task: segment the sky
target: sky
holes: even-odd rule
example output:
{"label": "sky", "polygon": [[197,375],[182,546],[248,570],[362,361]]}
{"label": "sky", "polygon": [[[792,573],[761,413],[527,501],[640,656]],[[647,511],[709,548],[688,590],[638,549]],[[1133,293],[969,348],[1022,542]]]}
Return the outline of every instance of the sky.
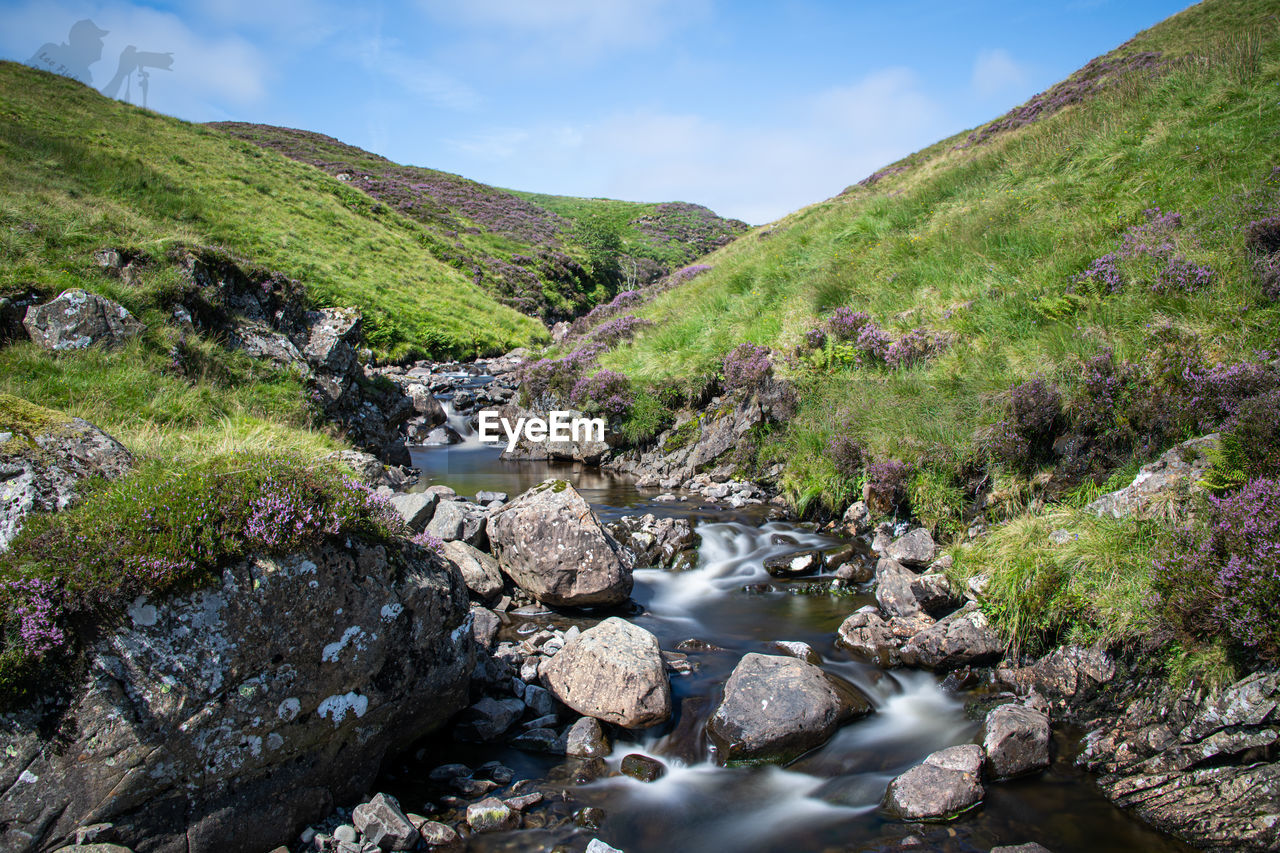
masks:
{"label": "sky", "polygon": [[[319,131],[403,163],[440,169],[506,188],[578,196],[698,203],[757,225],[829,196],[906,154],[995,117],[1151,25],[1189,5],[1185,0],[901,0],[881,3],[851,0],[370,0],[358,5],[327,0],[195,0],[191,2],[108,0],[0,0],[0,57],[26,62],[45,45],[66,42],[73,23],[88,18],[104,31],[102,59],[87,67],[96,89],[109,85],[125,48],[172,53],[172,68],[149,70],[147,106],[190,121],[240,120]],[[118,94],[140,104],[139,78],[132,75]]]}

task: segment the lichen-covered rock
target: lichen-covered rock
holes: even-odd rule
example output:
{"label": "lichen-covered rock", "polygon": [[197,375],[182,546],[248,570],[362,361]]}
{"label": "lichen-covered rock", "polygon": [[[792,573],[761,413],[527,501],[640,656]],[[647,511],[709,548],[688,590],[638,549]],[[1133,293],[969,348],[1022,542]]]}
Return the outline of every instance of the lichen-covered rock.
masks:
{"label": "lichen-covered rock", "polygon": [[948,748],[929,755],[923,762],[900,775],[889,784],[884,801],[884,810],[894,817],[906,820],[948,820],[982,801],[985,792],[980,781],[982,749],[975,745],[963,745]]}
{"label": "lichen-covered rock", "polygon": [[1050,759],[1049,752],[1050,729],[1048,717],[1042,711],[1019,704],[1006,704],[991,710],[986,716],[983,728],[983,746],[986,756],[986,763],[992,778],[1002,779],[1020,775],[1047,767]]}
{"label": "lichen-covered rock", "polygon": [[828,740],[843,723],[872,712],[871,703],[857,688],[830,675],[817,666],[796,658],[750,653],[742,658],[725,685],[723,700],[708,722],[707,729],[725,761],[788,761]]}
{"label": "lichen-covered rock", "polygon": [[820,571],[824,565],[823,556],[819,550],[807,550],[797,553],[766,558],[764,562],[764,568],[772,576],[781,578],[798,577],[814,574]]}
{"label": "lichen-covered rock", "polygon": [[841,625],[838,630],[837,642],[860,657],[885,667],[898,665],[901,642],[893,633],[874,607],[868,607],[851,614]]}
{"label": "lichen-covered rock", "polygon": [[987,618],[973,603],[941,620],[909,639],[900,651],[901,662],[906,665],[922,667],[938,671],[947,671],[961,666],[994,663],[1004,651],[1004,643],[992,627]]}
{"label": "lichen-covered rock", "polygon": [[539,673],[544,683],[559,700],[579,713],[627,728],[644,728],[667,720],[673,712],[670,685],[658,642],[652,633],[617,617],[611,617],[573,639],[560,651],[540,666]]}
{"label": "lichen-covered rock", "polygon": [[897,561],[906,567],[924,567],[931,563],[937,555],[937,547],[930,533],[925,528],[916,528],[890,543],[886,551],[886,556]]}
{"label": "lichen-covered rock", "polygon": [[336,463],[351,469],[358,480],[371,488],[385,487],[395,491],[400,491],[418,480],[418,472],[414,469],[398,465],[387,465],[370,453],[354,450],[341,450],[332,452],[324,457],[325,461]]}
{"label": "lichen-covered rock", "polygon": [[294,838],[305,824],[328,815],[336,804],[356,800],[372,786],[383,757],[442,724],[465,703],[474,650],[464,585],[455,570],[423,549],[365,545],[357,541],[344,548],[328,546],[282,558],[256,557],[229,567],[215,586],[167,599],[136,599],[121,625],[88,649],[88,674],[72,692],[57,742],[48,739],[41,722],[63,710],[51,702],[2,718],[0,748],[9,757],[0,768],[0,848],[15,851],[49,850],[84,823],[111,821],[124,844],[148,853],[269,849]]}
{"label": "lichen-covered rock", "polygon": [[97,476],[114,479],[129,470],[134,462],[131,454],[112,437],[86,421],[36,406],[16,397],[0,394],[0,551],[5,550],[21,528],[24,518],[33,511],[55,511],[67,508],[78,497],[79,483],[84,479]]}
{"label": "lichen-covered rock", "polygon": [[438,501],[438,496],[430,492],[396,493],[390,498],[390,502],[397,512],[409,527],[416,532],[423,532],[431,519]]}
{"label": "lichen-covered rock", "polygon": [[878,563],[876,569],[875,595],[881,609],[886,616],[914,616],[923,610],[912,588],[916,575],[892,558],[884,557]]}
{"label": "lichen-covered rock", "polygon": [[489,555],[461,541],[451,541],[443,543],[442,555],[458,567],[468,588],[482,599],[492,598],[503,590],[503,582],[501,572],[497,562]]}
{"label": "lichen-covered rock", "polygon": [[48,303],[28,307],[22,323],[32,341],[52,351],[83,349],[98,342],[113,347],[144,331],[146,327],[122,306],[102,296],[79,289],[70,289]]}
{"label": "lichen-covered rock", "polygon": [[1212,464],[1211,451],[1219,445],[1218,434],[1210,434],[1178,445],[1161,455],[1156,461],[1142,467],[1131,483],[1123,489],[1104,495],[1084,508],[1097,515],[1117,518],[1134,517],[1140,518],[1167,517],[1201,489],[1199,482]]}
{"label": "lichen-covered rock", "polygon": [[669,568],[675,565],[701,541],[688,519],[666,517],[659,518],[650,513],[640,516],[624,516],[605,526],[615,539],[634,556],[635,568],[650,567]]}
{"label": "lichen-covered rock", "polygon": [[601,524],[590,506],[572,486],[561,480],[548,480],[521,495],[492,514],[489,520],[489,534],[494,554],[503,570],[516,584],[542,602],[559,606],[603,606],[621,604],[629,598],[633,583],[630,557]]}

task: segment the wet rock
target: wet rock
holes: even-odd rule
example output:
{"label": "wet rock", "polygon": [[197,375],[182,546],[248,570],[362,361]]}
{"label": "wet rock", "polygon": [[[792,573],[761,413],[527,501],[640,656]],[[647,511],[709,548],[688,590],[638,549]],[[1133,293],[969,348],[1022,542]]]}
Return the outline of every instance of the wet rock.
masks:
{"label": "wet rock", "polygon": [[851,545],[845,545],[830,548],[823,551],[824,568],[829,571],[835,571],[850,561],[857,559],[857,550]]}
{"label": "wet rock", "polygon": [[983,752],[976,744],[951,747],[931,754],[923,762],[897,777],[889,784],[884,803],[885,811],[894,817],[905,820],[947,820],[979,803],[985,794],[980,779]]}
{"label": "wet rock", "polygon": [[862,658],[878,664],[883,667],[890,667],[898,664],[901,641],[895,636],[875,608],[858,610],[846,619],[838,630],[838,643]]}
{"label": "wet rock", "polygon": [[973,603],[946,617],[909,640],[901,649],[900,658],[904,665],[922,667],[942,672],[962,666],[992,663],[999,659],[1004,649],[1004,644],[983,613]]}
{"label": "wet rock", "polygon": [[875,595],[882,611],[888,616],[913,616],[921,612],[922,608],[912,588],[916,575],[892,558],[884,557],[878,563],[876,569],[876,580]]}
{"label": "wet rock", "polygon": [[1049,849],[1037,843],[1026,843],[1017,845],[1006,845],[992,848],[990,853],[1052,853]]}
{"label": "wet rock", "polygon": [[923,612],[910,616],[894,616],[887,622],[889,631],[900,640],[909,640],[930,627],[936,623],[932,617]]}
{"label": "wet rock", "polygon": [[467,587],[481,599],[490,599],[500,594],[503,588],[503,579],[497,561],[487,554],[462,541],[446,541],[442,548],[442,555],[459,569]]}
{"label": "wet rock", "polygon": [[14,423],[4,425],[0,436],[0,551],[5,550],[21,528],[24,518],[33,511],[53,512],[67,508],[77,500],[83,480],[93,477],[115,479],[128,471],[134,462],[131,454],[111,436],[86,421],[33,405],[16,397],[0,394],[0,408]]}
{"label": "wet rock", "polygon": [[473,636],[480,647],[487,650],[492,650],[501,625],[501,620],[494,612],[484,607],[476,605],[471,608]]}
{"label": "wet rock", "polygon": [[372,843],[384,851],[397,851],[412,850],[416,845],[419,838],[418,830],[412,825],[401,810],[398,802],[395,798],[379,793],[368,802],[357,806],[352,813],[353,827],[364,836],[364,840]]}
{"label": "wet rock", "polygon": [[821,664],[821,656],[807,643],[796,641],[776,641],[771,644],[781,654],[799,659],[815,665]]}
{"label": "wet rock", "polygon": [[501,699],[486,696],[463,712],[456,730],[458,737],[462,739],[489,742],[497,740],[524,714],[525,706],[521,700],[509,697]]}
{"label": "wet rock", "polygon": [[950,580],[944,574],[931,572],[915,576],[911,581],[911,591],[923,610],[932,615],[940,615],[956,609],[963,603],[964,597],[955,590]]}
{"label": "wet rock", "polygon": [[701,538],[694,530],[690,520],[674,518],[659,518],[650,513],[642,516],[624,516],[606,527],[619,543],[635,556],[635,568],[648,567],[669,568],[678,563],[683,554],[697,546]]}
{"label": "wet rock", "polygon": [[505,803],[514,810],[522,812],[527,809],[542,802],[544,798],[541,792],[535,791],[531,793],[504,799]]}
{"label": "wet rock", "polygon": [[623,853],[623,851],[608,844],[597,838],[592,838],[585,849],[585,853]]}
{"label": "wet rock", "polygon": [[566,743],[566,755],[576,758],[601,758],[609,754],[611,748],[609,740],[598,720],[591,717],[581,717],[568,731]]}
{"label": "wet rock", "polygon": [[908,567],[925,567],[935,559],[937,552],[937,547],[930,533],[924,528],[917,528],[910,531],[905,535],[893,541],[888,547],[884,555]]}
{"label": "wet rock", "polygon": [[835,577],[844,583],[853,584],[864,583],[874,578],[874,565],[870,562],[857,557],[839,566],[835,573]]}
{"label": "wet rock", "polygon": [[104,297],[79,289],[70,289],[47,303],[27,308],[22,324],[33,342],[47,349],[56,351],[83,349],[95,343],[116,346],[144,331],[145,327],[124,307]]}
{"label": "wet rock", "polygon": [[858,536],[870,531],[872,526],[870,510],[865,502],[860,500],[855,502],[847,508],[841,520],[842,524],[850,535]]}
{"label": "wet rock", "polygon": [[466,811],[466,819],[469,826],[477,833],[507,831],[518,828],[520,824],[520,813],[515,811],[499,799],[490,797],[469,806]]}
{"label": "wet rock", "polygon": [[629,598],[632,587],[632,568],[629,557],[618,543],[603,527],[588,504],[570,484],[559,480],[549,480],[526,492],[495,512],[490,518],[489,533],[495,555],[502,569],[516,584],[542,602],[559,606],[601,606],[621,604]]}
{"label": "wet rock", "polygon": [[804,576],[817,573],[823,568],[823,558],[821,552],[817,550],[810,550],[794,554],[765,558],[764,567],[771,576],[783,578]]}
{"label": "wet rock", "polygon": [[432,518],[438,499],[434,493],[423,492],[392,495],[390,499],[392,506],[411,529],[417,532],[422,532]]}
{"label": "wet rock", "polygon": [[871,713],[871,704],[856,688],[825,673],[821,668],[794,658],[751,653],[742,658],[725,685],[723,700],[708,722],[707,729],[725,761],[787,761],[825,742],[844,722]]}
{"label": "wet rock", "polygon": [[662,762],[641,754],[633,753],[624,757],[619,768],[622,774],[643,782],[653,782],[666,774],[667,768]]}
{"label": "wet rock", "polygon": [[1129,486],[1101,497],[1084,508],[1099,516],[1148,518],[1166,514],[1203,489],[1199,483],[1212,463],[1212,452],[1219,444],[1219,435],[1211,434],[1184,442],[1164,453],[1156,461],[1142,467]]}
{"label": "wet rock", "polygon": [[672,706],[670,687],[657,639],[649,632],[615,616],[580,634],[540,667],[539,672],[543,682],[560,701],[579,713],[627,728],[643,728],[665,721],[671,716]]}
{"label": "wet rock", "polygon": [[983,726],[983,742],[988,770],[993,778],[1000,779],[1021,775],[1048,766],[1050,729],[1048,717],[1043,713],[1023,705],[1007,704],[997,707],[988,713]]}
{"label": "wet rock", "polygon": [[471,768],[465,764],[457,763],[453,763],[439,766],[431,770],[428,775],[428,779],[435,782],[449,782],[454,779],[470,776],[472,772]]}
{"label": "wet rock", "polygon": [[416,815],[408,815],[410,821],[414,823],[424,844],[433,851],[458,851],[464,848],[464,842],[454,829],[443,823],[426,819]]}
{"label": "wet rock", "polygon": [[725,651],[724,648],[704,640],[696,638],[690,638],[677,643],[676,650],[683,652],[708,652]]}
{"label": "wet rock", "polygon": [[354,802],[373,786],[384,756],[441,726],[465,704],[473,651],[465,589],[456,573],[424,549],[367,544],[354,540],[282,556],[255,556],[228,566],[213,585],[184,594],[135,601],[119,625],[86,650],[85,676],[69,690],[65,749],[50,750],[39,726],[39,709],[7,716],[0,744],[7,768],[25,768],[33,782],[17,785],[0,770],[0,823],[33,837],[31,849],[44,849],[73,832],[83,814],[114,823],[124,845],[207,853],[232,849],[267,850],[291,839],[294,828],[325,817],[335,802]]}
{"label": "wet rock", "polygon": [[574,813],[574,823],[581,828],[596,830],[600,829],[604,822],[607,816],[605,810],[595,807],[585,807]]}

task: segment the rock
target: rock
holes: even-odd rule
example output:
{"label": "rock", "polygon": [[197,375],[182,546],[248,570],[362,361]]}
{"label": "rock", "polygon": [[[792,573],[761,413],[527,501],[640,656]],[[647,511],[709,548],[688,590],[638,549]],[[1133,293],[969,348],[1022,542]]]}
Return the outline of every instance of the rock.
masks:
{"label": "rock", "polygon": [[983,742],[988,770],[993,778],[1004,779],[1041,769],[1049,765],[1049,745],[1050,729],[1048,717],[1042,712],[1022,705],[1006,704],[991,710],[986,716],[983,728]]}
{"label": "rock", "polygon": [[21,528],[24,518],[33,511],[53,512],[67,508],[79,497],[81,481],[91,477],[114,479],[129,471],[133,463],[132,455],[112,437],[86,421],[36,406],[16,397],[0,393],[0,551],[4,551]]}
{"label": "rock", "polygon": [[490,491],[478,491],[475,497],[477,503],[486,505],[493,502],[505,503],[510,498],[506,492]]}
{"label": "rock", "polygon": [[672,706],[670,687],[657,639],[650,632],[616,617],[611,617],[581,634],[540,667],[539,672],[543,682],[560,701],[579,713],[627,728],[643,728],[663,722],[671,716]]}
{"label": "rock", "polygon": [[479,647],[492,651],[498,633],[501,627],[501,620],[493,611],[475,604],[471,609],[473,620],[472,625],[473,635]]}
{"label": "rock", "polygon": [[622,774],[643,782],[653,782],[666,774],[667,768],[662,762],[641,754],[633,753],[624,757],[619,768]]}
{"label": "rock", "polygon": [[620,849],[613,847],[597,838],[592,838],[585,849],[585,853],[624,853]]}
{"label": "rock", "polygon": [[344,824],[337,827],[334,831],[332,836],[336,841],[353,844],[357,843],[359,839],[359,831],[353,824]]}
{"label": "rock", "polygon": [[459,738],[489,742],[497,740],[503,734],[524,714],[525,706],[521,700],[511,697],[500,699],[486,696],[470,707],[462,714],[456,730]]}
{"label": "rock", "polygon": [[848,533],[855,536],[864,534],[872,529],[871,515],[866,502],[859,500],[848,507],[843,516],[841,522]]}
{"label": "rock", "polygon": [[1184,442],[1165,452],[1156,461],[1142,467],[1129,486],[1103,496],[1086,506],[1086,510],[1097,515],[1118,518],[1135,517],[1143,519],[1167,515],[1203,489],[1199,483],[1212,463],[1212,452],[1219,444],[1219,436],[1215,433]]}
{"label": "rock", "polygon": [[[291,840],[297,827],[328,817],[335,802],[354,802],[374,785],[384,756],[437,729],[465,705],[473,652],[465,588],[454,570],[424,549],[367,544],[355,539],[284,556],[256,556],[227,566],[213,586],[163,598],[136,600],[121,624],[85,650],[85,675],[68,686],[61,749],[51,749],[40,724],[46,704],[8,715],[0,737],[0,752],[10,757],[0,771],[0,820],[14,837],[31,836],[27,849],[43,849],[72,834],[84,814],[114,823],[123,844],[158,851],[266,850]],[[29,783],[15,784],[17,769],[25,769]]]}
{"label": "rock", "polygon": [[766,558],[763,566],[772,577],[798,577],[817,573],[823,568],[823,558],[821,552],[816,549],[783,556],[777,556]]}
{"label": "rock", "polygon": [[1072,645],[1058,648],[1036,662],[1032,667],[1031,678],[1036,690],[1048,697],[1061,700],[1070,699],[1079,702],[1089,702],[1098,695],[1104,685],[1112,681],[1116,673],[1115,662],[1105,650]]}
{"label": "rock", "polygon": [[707,724],[707,729],[725,761],[787,761],[827,741],[841,724],[872,712],[872,705],[856,688],[829,675],[820,668],[804,661],[793,658],[750,653],[742,658],[725,685],[723,700]]}
{"label": "rock", "polygon": [[113,843],[94,843],[90,844],[65,847],[59,849],[57,853],[134,853],[129,848]]}
{"label": "rock", "polygon": [[463,849],[464,844],[457,832],[446,824],[431,820],[421,819],[416,815],[408,815],[409,819],[414,823],[424,844],[431,850],[445,850],[450,851]]}
{"label": "rock", "polygon": [[416,470],[400,466],[388,466],[372,454],[355,450],[339,450],[326,455],[323,460],[341,465],[354,471],[358,480],[371,488],[386,487],[394,491],[399,491],[416,481],[418,476]]}
{"label": "rock", "polygon": [[1052,853],[1049,849],[1037,843],[1027,843],[1016,845],[1007,845],[995,847],[991,849],[990,853]]}
{"label": "rock", "polygon": [[799,659],[815,665],[820,665],[822,661],[821,656],[807,643],[796,641],[776,641],[771,644],[781,654]]}
{"label": "rock", "polygon": [[889,784],[884,801],[884,809],[894,817],[906,820],[944,820],[952,818],[980,802],[985,794],[980,779],[983,752],[976,744],[951,747],[931,754],[923,762],[897,777]]}
{"label": "rock", "polygon": [[532,713],[540,717],[555,714],[555,702],[549,691],[536,685],[528,685],[525,689],[524,701]]}
{"label": "rock", "polygon": [[486,517],[480,509],[460,501],[444,500],[437,504],[430,521],[426,526],[425,531],[445,542],[463,541],[473,545],[483,543],[486,526]]}
{"label": "rock", "polygon": [[875,595],[882,611],[888,616],[913,616],[921,612],[922,608],[912,588],[916,575],[904,567],[894,559],[886,557],[877,562]]}
{"label": "rock", "polygon": [[650,513],[642,516],[624,516],[606,527],[619,543],[633,555],[635,568],[646,567],[669,568],[678,563],[684,553],[697,546],[701,538],[687,519],[659,518]]}
{"label": "rock", "polygon": [[413,531],[418,532],[424,531],[434,512],[438,499],[435,494],[427,492],[415,492],[417,493],[396,494],[391,497],[390,502],[400,516]]}
{"label": "rock", "polygon": [[319,372],[340,376],[349,374],[357,365],[358,361],[355,350],[361,339],[361,314],[352,308],[327,308],[307,313],[304,323],[309,331],[301,350],[308,363]]}
{"label": "rock", "polygon": [[932,615],[940,615],[956,609],[963,603],[964,597],[955,591],[950,580],[943,574],[931,572],[915,576],[910,583],[912,593],[923,610]]}
{"label": "rock", "polygon": [[553,729],[547,728],[534,728],[511,739],[509,743],[512,747],[531,752],[538,752],[556,755],[563,755],[565,750],[564,738]]}
{"label": "rock", "polygon": [[459,569],[468,588],[481,599],[490,599],[501,593],[503,588],[503,579],[497,560],[462,541],[445,541],[441,554]]}
{"label": "rock", "polygon": [[402,851],[414,849],[420,836],[417,829],[402,812],[396,799],[380,792],[368,802],[356,807],[352,814],[352,821],[367,842],[371,842],[384,851]]}
{"label": "rock", "polygon": [[855,558],[841,565],[835,572],[835,577],[845,583],[852,584],[864,583],[874,578],[874,567],[869,561],[859,558]]}
{"label": "rock", "polygon": [[582,717],[570,727],[567,735],[566,748],[566,755],[575,758],[602,758],[610,753],[611,745],[598,720],[591,717]]}
{"label": "rock", "polygon": [[472,830],[478,833],[487,832],[508,831],[518,828],[520,824],[520,814],[512,809],[499,799],[491,797],[469,806],[466,811],[466,820]]}
{"label": "rock", "polygon": [[543,801],[543,793],[536,791],[531,793],[519,796],[506,798],[504,802],[514,810],[523,812],[526,809]]}
{"label": "rock", "polygon": [[418,384],[410,384],[405,387],[405,392],[411,401],[414,409],[423,421],[423,427],[428,430],[445,423],[447,419],[447,415],[441,403],[426,386]]}
{"label": "rock", "polygon": [[884,667],[896,666],[899,661],[900,640],[893,634],[886,623],[874,609],[864,609],[856,612],[847,618],[838,629],[838,643],[852,651],[858,656]]}
{"label": "rock", "polygon": [[902,648],[900,654],[901,662],[906,665],[922,667],[941,672],[962,666],[992,663],[999,659],[1004,650],[1004,644],[983,613],[971,603],[963,609],[946,617],[913,637]]}
{"label": "rock", "polygon": [[935,559],[937,552],[937,547],[930,533],[924,528],[916,528],[891,543],[887,549],[886,556],[908,567],[925,567]]}
{"label": "rock", "polygon": [[47,303],[27,308],[22,324],[33,342],[54,351],[83,349],[99,341],[108,346],[116,346],[144,331],[146,327],[122,306],[104,297],[79,289],[70,289]]}
{"label": "rock", "polygon": [[548,480],[521,495],[495,512],[490,518],[489,533],[495,555],[503,571],[519,586],[543,603],[559,606],[605,606],[621,604],[629,598],[632,587],[632,568],[629,557],[618,543],[603,527],[588,504],[570,484],[559,480]]}

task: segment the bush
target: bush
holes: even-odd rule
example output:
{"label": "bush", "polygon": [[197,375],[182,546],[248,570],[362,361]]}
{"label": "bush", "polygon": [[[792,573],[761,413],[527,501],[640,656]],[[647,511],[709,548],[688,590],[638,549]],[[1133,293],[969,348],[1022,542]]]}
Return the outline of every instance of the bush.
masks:
{"label": "bush", "polygon": [[593,342],[584,344],[565,356],[557,358],[544,358],[527,363],[520,368],[520,381],[528,396],[530,405],[544,404],[550,406],[569,398],[571,391],[585,369],[594,363],[605,347]]}
{"label": "bush", "polygon": [[856,311],[846,307],[836,308],[827,321],[827,327],[832,337],[839,341],[851,341],[856,339],[861,331],[870,321],[870,317],[866,312]]}
{"label": "bush", "polygon": [[1062,422],[1062,400],[1057,388],[1040,377],[1035,378],[1016,386],[1009,392],[1005,418],[992,427],[989,449],[994,458],[1024,472],[1029,472],[1051,452],[1053,441]]}
{"label": "bush", "polygon": [[1204,484],[1214,491],[1222,492],[1238,488],[1251,479],[1280,474],[1280,389],[1245,400],[1223,429],[1219,446],[1213,454],[1213,466],[1204,478]]}
{"label": "bush", "polygon": [[625,421],[621,425],[620,430],[629,443],[633,445],[645,442],[657,435],[671,423],[674,416],[672,412],[654,392],[645,390],[635,395],[633,399]]}
{"label": "bush", "polygon": [[939,539],[947,539],[962,532],[965,501],[963,491],[955,482],[954,477],[948,473],[931,468],[922,468],[910,479],[907,495],[912,514]]}
{"label": "bush", "polygon": [[903,368],[923,363],[930,357],[945,348],[945,339],[942,334],[932,333],[923,328],[915,328],[906,333],[900,338],[888,346],[884,351],[883,359],[890,368]]}
{"label": "bush", "polygon": [[834,437],[827,442],[825,446],[826,454],[833,464],[838,474],[850,480],[856,480],[862,472],[866,459],[866,450],[862,443],[850,436],[842,434]]}
{"label": "bush", "polygon": [[822,348],[826,344],[827,336],[822,329],[814,327],[805,333],[805,345],[810,349],[816,350]]}
{"label": "bush", "polygon": [[901,460],[892,459],[882,462],[872,462],[865,467],[865,484],[876,503],[896,508],[905,502],[907,495],[906,487],[911,474],[911,468]]}
{"label": "bush", "polygon": [[583,377],[575,383],[569,395],[570,401],[575,405],[583,407],[588,412],[602,412],[612,417],[621,417],[627,414],[632,404],[633,398],[628,377],[613,370],[601,370],[589,377]]}
{"label": "bush", "polygon": [[1201,524],[1173,533],[1153,563],[1156,595],[1168,618],[1189,637],[1198,641],[1221,636],[1232,650],[1250,660],[1274,661],[1280,658],[1280,480],[1259,477],[1231,496],[1210,498],[1208,517]]}
{"label": "bush", "polygon": [[749,343],[741,343],[724,358],[722,365],[726,388],[750,391],[758,389],[771,374],[770,352],[769,348]]}

